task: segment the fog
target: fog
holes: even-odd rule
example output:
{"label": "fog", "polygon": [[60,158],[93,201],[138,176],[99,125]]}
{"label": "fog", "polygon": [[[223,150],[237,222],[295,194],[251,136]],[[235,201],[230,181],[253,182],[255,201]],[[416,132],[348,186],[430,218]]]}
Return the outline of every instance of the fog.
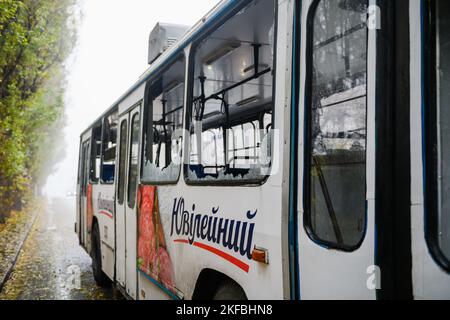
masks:
{"label": "fog", "polygon": [[218,0],[197,0],[193,1],[177,0],[84,0],[80,4],[83,17],[80,24],[78,42],[74,52],[67,63],[68,76],[67,80],[66,107],[67,126],[62,133],[65,137],[65,157],[55,168],[55,172],[48,178],[47,183],[43,191],[49,197],[60,197],[76,191],[76,182],[78,161],[79,139],[81,132],[85,129],[120,97],[138,78],[147,68],[148,35],[157,22],[167,22],[188,25],[192,25],[196,22],[219,2]]}

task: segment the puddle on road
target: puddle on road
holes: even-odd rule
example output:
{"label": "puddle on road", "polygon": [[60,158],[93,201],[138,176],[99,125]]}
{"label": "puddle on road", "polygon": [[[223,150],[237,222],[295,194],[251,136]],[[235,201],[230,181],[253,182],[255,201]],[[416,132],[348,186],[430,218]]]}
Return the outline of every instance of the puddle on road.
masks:
{"label": "puddle on road", "polygon": [[12,276],[0,295],[0,299],[18,300],[100,300],[121,298],[114,295],[112,289],[103,289],[96,285],[91,272],[91,259],[78,244],[78,240],[73,228],[75,217],[75,203],[71,204],[72,198],[54,200],[45,212],[41,212],[24,246]]}

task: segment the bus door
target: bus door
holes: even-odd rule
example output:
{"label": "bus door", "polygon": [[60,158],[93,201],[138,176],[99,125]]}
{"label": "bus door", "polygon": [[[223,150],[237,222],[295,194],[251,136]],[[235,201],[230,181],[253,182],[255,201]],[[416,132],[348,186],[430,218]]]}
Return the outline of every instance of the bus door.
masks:
{"label": "bus door", "polygon": [[78,234],[81,245],[86,245],[87,231],[87,189],[89,181],[89,173],[90,137],[88,140],[82,143],[81,151],[80,164],[80,186],[78,191],[79,195],[79,211],[78,224],[79,222],[78,230],[79,234]]}
{"label": "bus door", "polygon": [[297,16],[301,15],[296,28],[301,34],[297,39],[295,58],[298,62],[296,74],[300,88],[295,89],[298,103],[296,108],[298,123],[295,136],[300,143],[293,143],[293,152],[297,158],[294,162],[297,167],[296,180],[290,185],[296,192],[291,193],[291,199],[297,203],[291,212],[292,218],[296,222],[291,240],[291,248],[296,247],[296,257],[291,265],[291,288],[292,298],[311,299],[375,299],[377,286],[376,279],[377,269],[375,265],[375,201],[374,197],[375,177],[373,166],[375,162],[374,151],[374,67],[373,54],[375,46],[374,34],[367,27],[368,0],[345,1],[327,0],[297,1]]}
{"label": "bus door", "polygon": [[[412,209],[412,242],[413,290],[415,299],[450,299],[450,198],[448,194],[450,186],[450,113],[450,4],[448,0],[428,0],[421,2],[411,2],[411,20],[416,21],[423,19],[424,23],[411,24],[412,34],[423,35],[412,40],[411,56],[413,62],[411,72],[415,90],[412,94],[411,105],[411,114],[414,122],[411,126],[412,170],[412,195],[411,199]],[[422,145],[416,141],[423,141]]]}
{"label": "bus door", "polygon": [[117,248],[116,257],[116,275],[118,283],[124,288],[129,296],[136,299],[137,281],[136,265],[137,231],[137,224],[136,201],[139,161],[140,127],[140,105],[129,113],[121,117],[119,121],[119,143],[118,152],[119,162],[117,175],[118,181],[116,191],[116,210],[117,214],[116,227],[116,244]]}
{"label": "bus door", "polygon": [[126,114],[119,119],[118,142],[118,151],[117,155],[118,159],[118,163],[116,175],[118,178],[116,186],[116,195],[115,199],[116,203],[116,280],[121,286],[125,288],[125,273],[126,275],[125,264],[126,245],[125,238],[125,205],[126,173],[126,169],[128,145],[128,128],[129,114]]}

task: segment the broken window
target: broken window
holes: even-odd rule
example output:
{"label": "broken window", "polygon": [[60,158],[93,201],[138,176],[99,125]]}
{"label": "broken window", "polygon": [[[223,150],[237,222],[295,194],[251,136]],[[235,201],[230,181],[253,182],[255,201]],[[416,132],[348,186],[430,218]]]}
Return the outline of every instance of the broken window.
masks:
{"label": "broken window", "polygon": [[174,183],[178,181],[181,168],[181,155],[182,145],[181,132],[183,128],[184,96],[185,60],[184,56],[181,57],[155,80],[149,83],[147,96],[149,102],[146,107],[146,116],[144,134],[144,149],[142,173],[142,180],[147,183]]}
{"label": "broken window", "polygon": [[101,174],[103,183],[114,183],[115,173],[116,146],[117,142],[118,110],[116,107],[112,112],[105,117],[103,123],[103,136],[102,159],[102,165]]}
{"label": "broken window", "polygon": [[310,60],[311,97],[308,113],[309,137],[306,161],[306,170],[307,213],[305,217],[307,230],[316,240],[329,246],[345,250],[352,250],[363,240],[366,221],[366,119],[367,111],[366,94],[367,72],[367,1],[361,0],[344,1],[323,0],[310,10],[315,10],[312,23],[308,32],[312,32],[309,54]]}
{"label": "broken window", "polygon": [[210,182],[237,181],[245,183],[258,183],[264,180],[269,173],[271,162],[273,99],[275,13],[276,0],[260,0],[252,2],[195,46],[193,50],[194,65],[192,101],[188,116],[188,129],[190,133],[189,150],[189,162],[186,167],[186,179],[190,182],[212,181]]}
{"label": "broken window", "polygon": [[126,169],[127,149],[128,127],[127,120],[122,120],[120,127],[120,136],[119,155],[118,153],[119,159],[119,164],[118,187],[118,204],[123,205],[125,196],[125,185]]}
{"label": "broken window", "polygon": [[89,175],[91,183],[98,183],[100,178],[101,160],[102,133],[102,124],[100,123],[93,127],[92,134],[90,165],[90,175]]}
{"label": "broken window", "polygon": [[131,124],[130,150],[129,157],[129,162],[128,191],[127,196],[129,208],[134,208],[136,203],[136,198],[138,179],[138,162],[139,158],[138,156],[139,152],[140,138],[140,117],[139,113],[135,113],[132,117]]}
{"label": "broken window", "polygon": [[80,192],[80,196],[86,196],[88,179],[89,171],[88,173],[89,163],[89,155],[90,145],[89,141],[85,141],[85,142],[81,144],[80,156],[79,175],[79,183],[80,187],[79,192]]}

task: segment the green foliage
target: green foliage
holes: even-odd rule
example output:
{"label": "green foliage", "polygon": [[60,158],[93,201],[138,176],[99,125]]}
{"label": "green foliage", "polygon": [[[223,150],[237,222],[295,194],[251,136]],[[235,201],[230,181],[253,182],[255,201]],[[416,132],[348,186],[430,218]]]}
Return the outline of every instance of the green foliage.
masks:
{"label": "green foliage", "polygon": [[44,178],[43,164],[51,158],[55,145],[55,137],[62,136],[64,107],[65,75],[64,62],[74,45],[76,36],[75,11],[77,0],[0,0],[0,208],[7,211],[20,204],[22,199],[27,196],[34,185]]}

